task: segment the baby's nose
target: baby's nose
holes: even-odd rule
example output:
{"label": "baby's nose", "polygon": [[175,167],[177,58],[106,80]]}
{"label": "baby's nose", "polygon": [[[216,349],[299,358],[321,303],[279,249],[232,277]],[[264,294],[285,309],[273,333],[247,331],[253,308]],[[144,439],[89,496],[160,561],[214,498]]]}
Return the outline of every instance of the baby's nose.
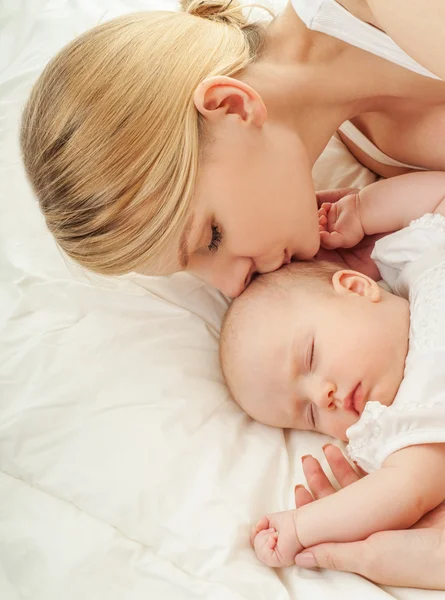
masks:
{"label": "baby's nose", "polygon": [[337,389],[334,383],[330,381],[322,381],[319,387],[317,404],[322,408],[334,408],[337,406],[337,402],[335,396]]}

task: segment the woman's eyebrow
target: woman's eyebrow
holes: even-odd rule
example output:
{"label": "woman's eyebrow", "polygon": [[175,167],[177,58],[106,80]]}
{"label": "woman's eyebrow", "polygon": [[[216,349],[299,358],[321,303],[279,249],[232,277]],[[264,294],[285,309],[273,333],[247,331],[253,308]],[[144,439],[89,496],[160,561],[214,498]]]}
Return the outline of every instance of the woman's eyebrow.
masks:
{"label": "woman's eyebrow", "polygon": [[190,234],[193,228],[194,222],[193,224],[194,214],[192,213],[188,218],[180,239],[178,254],[178,257],[181,268],[184,269],[187,267],[189,260],[188,247]]}

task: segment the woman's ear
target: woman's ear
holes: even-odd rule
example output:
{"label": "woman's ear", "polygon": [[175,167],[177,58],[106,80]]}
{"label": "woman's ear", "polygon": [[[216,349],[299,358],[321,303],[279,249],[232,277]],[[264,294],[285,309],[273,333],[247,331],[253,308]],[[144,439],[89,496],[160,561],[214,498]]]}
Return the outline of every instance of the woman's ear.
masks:
{"label": "woman's ear", "polygon": [[335,292],[342,295],[352,294],[361,296],[368,299],[373,302],[379,302],[381,297],[381,291],[379,286],[374,280],[363,274],[356,271],[348,270],[340,270],[335,273],[332,278],[332,284]]}
{"label": "woman's ear", "polygon": [[213,76],[205,79],[196,89],[194,95],[194,103],[197,110],[204,116],[206,120],[215,122],[223,118],[228,115],[237,115],[245,122],[261,127],[267,119],[267,111],[261,96],[252,88],[246,84],[236,79],[223,76]]}

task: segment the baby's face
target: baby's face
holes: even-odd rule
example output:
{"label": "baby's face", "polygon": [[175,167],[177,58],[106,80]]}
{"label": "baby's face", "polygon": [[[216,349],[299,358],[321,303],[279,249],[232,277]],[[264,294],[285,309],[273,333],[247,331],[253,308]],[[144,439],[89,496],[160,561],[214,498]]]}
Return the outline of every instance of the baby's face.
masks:
{"label": "baby's face", "polygon": [[305,286],[296,293],[291,288],[288,294],[271,299],[254,315],[248,318],[238,345],[240,376],[234,391],[241,406],[254,418],[272,426],[318,431],[346,441],[346,429],[358,421],[367,401],[374,400],[388,406],[392,403],[402,379],[408,344],[409,310],[407,301],[388,294],[383,301],[375,302],[366,297],[350,293],[321,293]]}

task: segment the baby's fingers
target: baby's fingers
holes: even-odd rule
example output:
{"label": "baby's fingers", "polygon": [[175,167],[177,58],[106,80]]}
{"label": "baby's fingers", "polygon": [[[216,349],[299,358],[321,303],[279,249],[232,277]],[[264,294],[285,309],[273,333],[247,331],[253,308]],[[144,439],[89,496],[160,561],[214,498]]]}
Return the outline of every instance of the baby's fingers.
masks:
{"label": "baby's fingers", "polygon": [[257,532],[259,532],[266,529],[269,529],[270,525],[269,524],[269,519],[265,516],[264,516],[257,522],[255,527],[256,527]]}
{"label": "baby's fingers", "polygon": [[323,216],[326,217],[329,211],[329,208],[327,207],[331,206],[327,204],[323,204],[318,210],[319,218]]}
{"label": "baby's fingers", "polygon": [[343,236],[337,232],[320,231],[320,243],[323,248],[330,250],[336,249],[342,247]]}
{"label": "baby's fingers", "polygon": [[338,213],[339,213],[337,204],[331,204],[330,207],[329,211],[327,211],[327,227],[328,231],[333,231],[337,222],[338,218]]}
{"label": "baby's fingers", "polygon": [[319,211],[319,217],[318,215],[319,223],[319,231],[325,231],[328,220],[327,219],[327,215],[326,211],[322,208],[320,208]]}
{"label": "baby's fingers", "polygon": [[282,566],[276,554],[276,550],[278,534],[273,528],[259,532],[255,539],[254,549],[257,556],[263,563],[270,567],[278,567]]}
{"label": "baby's fingers", "polygon": [[253,526],[253,527],[251,531],[250,540],[251,545],[254,546],[254,542],[255,538],[259,532],[269,529],[269,521],[267,517],[266,516],[262,518]]}

